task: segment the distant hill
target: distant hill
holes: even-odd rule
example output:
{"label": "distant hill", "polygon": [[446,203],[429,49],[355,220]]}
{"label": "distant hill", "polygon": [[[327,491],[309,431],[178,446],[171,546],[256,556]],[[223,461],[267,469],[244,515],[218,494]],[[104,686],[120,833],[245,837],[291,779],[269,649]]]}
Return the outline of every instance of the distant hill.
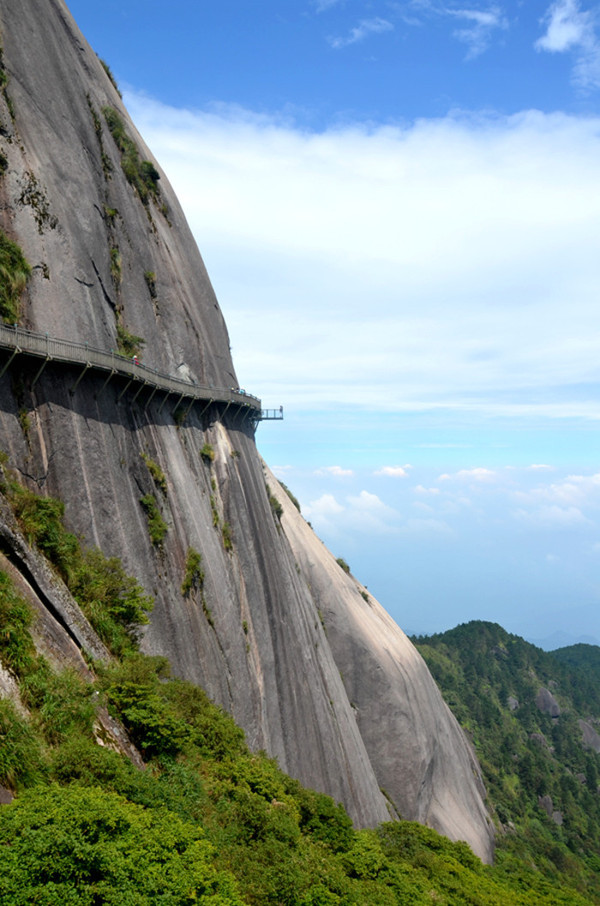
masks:
{"label": "distant hill", "polygon": [[598,871],[600,864],[600,647],[580,644],[548,653],[493,623],[474,621],[439,635],[412,638],[440,686],[446,700],[473,743],[481,763],[488,792],[488,804],[501,829],[498,839],[498,861],[519,851],[547,873],[569,879],[578,889],[586,888],[590,902],[600,902]]}
{"label": "distant hill", "polygon": [[580,669],[586,671],[588,670],[600,676],[600,648],[598,645],[582,644],[575,644],[575,645],[564,647],[552,652],[553,657],[565,664],[576,669]]}
{"label": "distant hill", "polygon": [[549,636],[542,639],[536,638],[528,638],[527,641],[546,651],[554,651],[561,648],[582,644],[596,646],[600,646],[600,640],[593,636],[583,635],[576,635],[563,631],[555,631]]}

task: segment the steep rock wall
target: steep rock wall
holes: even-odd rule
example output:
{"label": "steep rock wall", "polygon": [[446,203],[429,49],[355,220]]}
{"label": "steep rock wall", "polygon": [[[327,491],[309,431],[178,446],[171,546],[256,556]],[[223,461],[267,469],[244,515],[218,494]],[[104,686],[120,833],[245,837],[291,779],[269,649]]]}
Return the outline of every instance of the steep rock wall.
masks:
{"label": "steep rock wall", "polygon": [[[321,617],[333,655],[342,675],[345,688],[379,782],[403,817],[410,817],[437,829],[454,839],[467,840],[482,859],[490,859],[494,835],[483,802],[485,791],[478,763],[470,745],[444,701],[420,654],[375,598],[351,575],[344,571],[307,524],[268,468],[264,466],[266,478],[283,511],[281,523]],[[480,832],[487,825],[487,839]]]}
{"label": "steep rock wall", "polygon": [[[175,423],[171,406],[137,400],[90,374],[74,388],[80,371],[48,367],[33,387],[36,367],[19,358],[0,380],[0,444],[27,482],[64,500],[69,526],[109,555],[117,555],[155,598],[155,608],[142,644],[146,651],[168,655],[175,672],[200,684],[245,728],[251,747],[268,749],[293,776],[343,801],[358,825],[374,824],[391,816],[379,787],[394,788],[387,775],[406,775],[406,786],[420,790],[400,806],[404,816],[430,821],[452,837],[464,837],[479,853],[489,858],[491,843],[477,777],[453,769],[455,750],[465,743],[440,699],[430,691],[419,701],[436,713],[425,718],[413,707],[404,722],[422,742],[415,748],[400,723],[381,725],[372,697],[384,688],[368,682],[361,694],[360,672],[341,666],[359,650],[369,652],[361,662],[368,671],[384,670],[386,695],[398,704],[414,685],[432,682],[408,643],[395,643],[394,668],[384,663],[379,610],[374,622],[365,614],[346,625],[342,619],[348,588],[339,588],[339,629],[325,636],[300,549],[294,551],[271,508],[251,428],[194,408],[182,428]],[[144,202],[121,168],[121,155],[101,111],[109,106],[118,112],[142,159],[161,170],[138,135],[105,71],[77,29],[62,0],[2,0],[0,23],[13,119],[5,96],[0,97],[0,150],[9,164],[0,179],[0,226],[20,243],[34,271],[23,300],[22,325],[110,350],[117,344],[117,324],[146,340],[144,360],[153,367],[218,386],[236,385],[225,325],[201,259],[172,190],[161,174],[159,195]],[[205,586],[184,597],[181,586],[190,547],[202,554]],[[167,528],[163,542],[153,545],[140,498],[153,493]],[[443,751],[432,770],[432,757],[423,754],[443,725],[454,728],[438,738]],[[142,454],[165,474],[166,494],[157,486]],[[216,453],[212,463],[199,454],[206,442]],[[360,704],[358,722],[347,692]],[[379,748],[368,735],[386,737]]]}

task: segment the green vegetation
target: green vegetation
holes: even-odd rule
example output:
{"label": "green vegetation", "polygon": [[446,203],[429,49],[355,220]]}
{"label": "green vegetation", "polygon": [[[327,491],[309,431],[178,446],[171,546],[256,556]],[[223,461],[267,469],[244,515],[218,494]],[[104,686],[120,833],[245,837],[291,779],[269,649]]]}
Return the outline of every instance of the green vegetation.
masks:
{"label": "green vegetation", "polygon": [[230,524],[227,521],[222,524],[222,535],[223,545],[226,551],[230,552],[233,548],[233,543],[232,532]]}
{"label": "green vegetation", "polygon": [[[321,903],[342,906],[428,906],[435,902],[452,906],[585,906],[590,900],[559,884],[549,885],[535,869],[519,866],[515,874],[482,865],[465,844],[452,842],[410,821],[383,825],[377,830],[355,831],[343,808],[324,795],[306,789],[282,772],[271,758],[250,752],[232,719],[213,705],[201,690],[184,681],[170,679],[167,661],[135,654],[101,669],[94,688],[124,725],[149,764],[145,771],[137,771],[123,756],[95,744],[88,722],[78,715],[68,731],[48,740],[33,718],[28,739],[17,742],[28,763],[39,765],[15,803],[0,810],[0,900],[4,903],[169,904],[212,903],[216,906],[316,906]],[[10,718],[11,739],[17,739],[17,723],[27,725],[13,714]],[[62,708],[69,711],[77,697],[74,691],[63,697]],[[53,715],[60,722],[60,707]]]}
{"label": "green vegetation", "polygon": [[[12,478],[5,476],[0,488],[6,495],[27,541],[42,552],[66,584],[94,628],[109,649],[119,655],[134,647],[139,626],[148,622],[147,613],[152,610],[153,602],[134,579],[126,574],[118,557],[107,558],[97,549],[83,550],[77,537],[65,529],[64,522],[64,503],[51,497],[42,497],[21,486]],[[24,668],[30,665],[30,651],[26,646],[28,623],[25,619],[26,605],[18,605],[10,595],[5,581],[0,583],[0,632],[12,647],[7,654],[0,638],[0,658],[8,668],[20,674]]]}
{"label": "green vegetation", "polygon": [[266,485],[267,492],[271,509],[275,520],[279,523],[283,514],[283,507],[277,499],[272,493],[269,485]]}
{"label": "green vegetation", "polygon": [[0,43],[0,91],[4,99],[12,121],[14,122],[15,118],[15,112],[11,97],[8,93],[9,78],[4,64],[3,51],[2,45]]}
{"label": "green vegetation", "polygon": [[167,525],[161,515],[156,498],[153,494],[148,494],[139,499],[141,504],[146,513],[148,521],[148,528],[150,540],[154,546],[160,549],[162,548],[167,531]]}
{"label": "green vegetation", "polygon": [[149,161],[141,160],[138,149],[135,143],[127,134],[123,120],[114,108],[107,106],[101,109],[107,125],[121,155],[121,165],[127,179],[136,191],[143,204],[147,206],[151,198],[157,201],[159,194],[159,188],[158,184],[160,176],[153,164]]}
{"label": "green vegetation", "polygon": [[156,274],[152,271],[146,271],[144,274],[145,281],[147,285],[150,295],[153,300],[156,300],[157,296],[156,283]]}
{"label": "green vegetation", "polygon": [[181,592],[184,597],[187,597],[192,589],[197,589],[202,592],[204,582],[205,574],[202,568],[202,555],[193,548],[189,547],[187,553],[186,558],[185,573],[181,588]]}
{"label": "green vegetation", "polygon": [[[243,903],[230,876],[213,868],[214,848],[206,841],[202,829],[165,810],[148,810],[117,795],[94,787],[81,789],[74,786],[66,789],[53,788],[28,792],[7,811],[0,825],[0,849],[3,853],[3,867],[0,879],[0,899],[3,903],[84,904],[105,904],[109,905],[157,903],[182,904],[197,903],[215,906]],[[36,864],[35,875],[29,868]]]}
{"label": "green vegetation", "polygon": [[58,224],[58,220],[55,216],[51,214],[49,202],[46,194],[33,173],[30,171],[25,174],[21,192],[18,200],[22,205],[31,207],[38,229],[39,234],[43,235],[45,227],[54,230]]}
{"label": "green vegetation", "polygon": [[118,209],[104,205],[103,207],[104,213],[106,220],[111,227],[113,227],[115,223],[116,219],[119,215]]}
{"label": "green vegetation", "polygon": [[[0,808],[0,901],[7,906],[77,904],[109,906],[200,903],[209,906],[393,906],[584,906],[597,901],[593,889],[577,893],[569,868],[571,855],[555,847],[546,858],[557,858],[553,874],[527,852],[520,858],[516,831],[512,848],[502,848],[497,867],[483,866],[464,843],[452,843],[431,830],[410,822],[386,823],[376,830],[355,831],[344,809],[327,796],[306,789],[285,774],[265,754],[249,752],[241,729],[196,686],[171,677],[166,659],[143,656],[131,647],[111,663],[95,665],[96,678],[89,683],[69,669],[56,674],[37,653],[29,635],[30,613],[6,576],[0,576],[0,660],[19,681],[19,692],[29,714],[23,717],[8,701],[0,700],[0,782],[20,791],[13,804]],[[59,560],[66,574],[75,572],[73,538],[60,529],[61,507],[55,503],[37,513],[23,506],[21,517],[34,541]],[[108,745],[97,745],[94,728],[96,710],[101,703],[122,723],[148,765],[142,772]],[[190,548],[187,559],[192,583],[200,567],[200,556]]]}
{"label": "green vegetation", "polygon": [[301,507],[299,502],[295,496],[285,484],[280,480],[280,485],[299,512],[301,512]]}
{"label": "green vegetation", "polygon": [[146,454],[142,451],[141,456],[150,473],[157,488],[160,490],[164,497],[166,497],[168,492],[166,478],[165,474],[158,464]]}
{"label": "green vegetation", "polygon": [[94,126],[94,130],[99,143],[101,156],[102,168],[105,180],[108,180],[111,176],[113,169],[111,161],[104,148],[103,139],[103,133],[102,120],[93,106],[89,93],[86,98]]}
{"label": "green vegetation", "polygon": [[31,427],[28,410],[24,407],[20,407],[18,414],[18,418],[21,429],[26,440],[29,445],[30,439],[30,431]]}
{"label": "green vegetation", "polygon": [[336,561],[341,568],[346,574],[350,574],[350,568],[347,562],[342,558],[337,558],[337,560]]}
{"label": "green vegetation", "polygon": [[183,425],[187,416],[189,410],[189,406],[182,406],[175,409],[173,413],[173,418],[176,425],[178,429]]}
{"label": "green vegetation", "polygon": [[214,461],[215,457],[215,453],[214,449],[210,443],[204,443],[203,447],[199,450],[199,454],[203,461],[208,465],[209,465]]}
{"label": "green vegetation", "polygon": [[[600,903],[600,798],[598,791],[600,776],[600,755],[583,744],[582,720],[597,731],[600,714],[600,650],[587,645],[548,654],[492,623],[473,622],[439,635],[414,639],[454,713],[473,741],[483,770],[490,805],[500,828],[498,866],[508,872],[517,871],[521,859],[536,865],[549,881],[562,883],[582,892],[586,890],[589,902]],[[560,705],[560,714],[553,717],[535,703],[541,689],[548,689]]]}
{"label": "green vegetation", "polygon": [[32,620],[31,612],[27,604],[16,592],[6,573],[0,572],[0,662],[10,673],[17,677],[21,676],[29,669],[35,658],[35,649],[29,631]]}
{"label": "green vegetation", "polygon": [[121,324],[117,324],[117,347],[120,354],[129,358],[136,356],[140,357],[142,353],[142,348],[145,344],[145,339],[139,336],[133,334],[126,330]]}
{"label": "green vegetation", "polygon": [[4,91],[9,81],[8,75],[4,63],[3,52],[3,48],[0,44],[0,90]]}
{"label": "green vegetation", "polygon": [[38,548],[52,564],[65,583],[70,586],[79,564],[80,546],[77,538],[74,534],[67,532],[64,526],[64,503],[52,497],[42,497],[12,481],[6,487],[13,511],[29,544]]}
{"label": "green vegetation", "polygon": [[18,322],[19,318],[21,297],[31,273],[31,268],[18,245],[7,237],[4,232],[0,229],[0,316],[5,323],[13,324]]}
{"label": "green vegetation", "polygon": [[40,743],[35,731],[27,720],[18,714],[12,703],[6,699],[0,699],[0,784],[15,790],[28,786],[45,777],[45,766]]}
{"label": "green vegetation", "polygon": [[122,278],[122,257],[119,249],[116,245],[110,248],[110,270],[111,276],[116,287],[120,286]]}
{"label": "green vegetation", "polygon": [[117,92],[122,99],[122,94],[119,88],[116,80],[114,76],[110,67],[103,59],[99,58],[99,62],[100,62],[103,68],[111,83]]}
{"label": "green vegetation", "polygon": [[0,177],[4,174],[8,168],[8,160],[4,154],[4,153],[0,151]]}
{"label": "green vegetation", "polygon": [[153,609],[153,599],[146,595],[137,581],[126,573],[120,560],[115,557],[107,558],[97,549],[92,549],[83,553],[71,585],[72,593],[91,623],[110,650],[120,655],[131,649],[135,643],[139,626],[148,623],[148,613]]}

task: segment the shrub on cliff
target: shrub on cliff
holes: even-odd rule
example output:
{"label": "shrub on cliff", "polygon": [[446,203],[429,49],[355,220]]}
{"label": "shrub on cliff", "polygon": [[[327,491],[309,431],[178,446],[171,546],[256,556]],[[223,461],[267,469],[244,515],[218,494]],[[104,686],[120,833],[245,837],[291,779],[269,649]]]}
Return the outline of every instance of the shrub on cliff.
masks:
{"label": "shrub on cliff", "polygon": [[31,272],[31,267],[25,258],[21,249],[16,243],[8,238],[4,232],[0,229],[0,316],[4,322],[11,324],[16,323],[19,319],[19,312],[20,300]]}

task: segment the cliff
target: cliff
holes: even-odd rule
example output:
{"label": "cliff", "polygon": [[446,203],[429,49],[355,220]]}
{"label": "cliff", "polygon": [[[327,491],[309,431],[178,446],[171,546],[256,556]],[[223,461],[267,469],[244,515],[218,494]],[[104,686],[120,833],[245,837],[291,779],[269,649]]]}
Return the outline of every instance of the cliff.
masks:
{"label": "cliff", "polygon": [[[182,425],[171,401],[131,391],[92,372],[49,364],[38,377],[38,364],[18,355],[0,379],[0,445],[30,487],[64,500],[69,527],[108,555],[118,555],[156,601],[142,648],[169,657],[174,672],[204,687],[243,726],[252,749],[265,748],[291,775],[343,802],[357,825],[373,825],[397,813],[431,824],[454,839],[465,839],[484,860],[492,857],[492,837],[476,761],[419,655],[379,605],[342,572],[269,474],[266,480],[250,424],[214,407],[193,406]],[[82,37],[62,0],[4,0],[0,13],[3,50],[0,107],[0,229],[20,246],[33,269],[20,303],[20,326],[104,349],[138,350],[146,365],[213,387],[237,386],[224,320],[196,245],[168,181],[134,127],[105,69]],[[202,554],[203,586],[184,596],[181,588],[190,551]],[[164,527],[154,532],[141,498],[150,500]],[[280,520],[266,482],[284,510]]]}

